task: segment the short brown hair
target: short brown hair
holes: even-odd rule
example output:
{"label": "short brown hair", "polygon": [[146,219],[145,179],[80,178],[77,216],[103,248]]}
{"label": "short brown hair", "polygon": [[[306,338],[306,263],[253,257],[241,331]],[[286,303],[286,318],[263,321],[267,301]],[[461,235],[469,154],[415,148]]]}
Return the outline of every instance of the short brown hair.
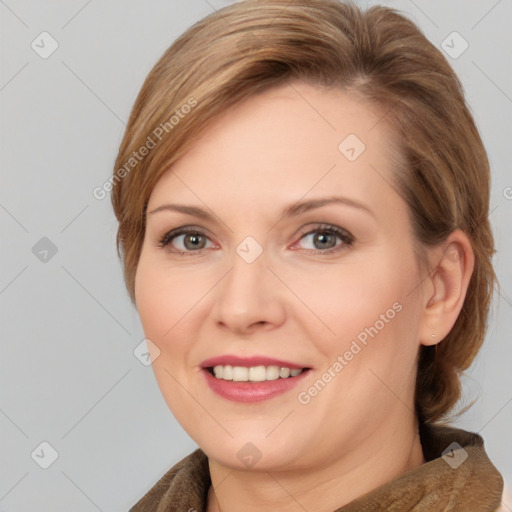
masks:
{"label": "short brown hair", "polygon": [[[466,103],[460,82],[440,50],[430,43],[416,25],[393,9],[377,6],[364,11],[353,4],[329,0],[246,0],[217,11],[189,28],[163,55],[148,75],[136,100],[115,163],[114,176],[119,178],[113,187],[112,202],[119,225],[117,240],[127,287],[133,302],[135,276],[145,231],[145,210],[152,190],[159,178],[190,146],[209,121],[235,104],[257,93],[296,79],[319,85],[338,87],[363,97],[381,110],[382,118],[398,141],[399,163],[395,177],[398,190],[408,205],[417,242],[422,249],[440,243],[454,230],[460,228],[469,236],[475,257],[475,265],[461,313],[449,335],[435,347],[421,347],[416,386],[416,409],[421,421],[437,421],[452,409],[461,394],[459,374],[471,364],[485,337],[489,307],[496,278],[491,261],[494,243],[488,217],[490,176],[488,159],[476,126]],[[141,158],[134,158],[134,153],[150,145],[150,140],[156,144]],[[165,130],[167,135],[156,141],[156,135]]]}

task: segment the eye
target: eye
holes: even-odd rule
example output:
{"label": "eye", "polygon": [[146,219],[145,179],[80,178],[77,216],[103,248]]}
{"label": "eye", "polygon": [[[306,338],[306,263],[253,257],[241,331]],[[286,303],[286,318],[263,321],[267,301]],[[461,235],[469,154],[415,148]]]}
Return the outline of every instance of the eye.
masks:
{"label": "eye", "polygon": [[165,234],[158,242],[158,247],[168,247],[171,251],[181,253],[188,253],[197,252],[203,249],[214,246],[205,234],[199,230],[194,228],[179,228]]}
{"label": "eye", "polygon": [[354,241],[354,239],[352,235],[346,231],[336,226],[328,225],[316,226],[314,229],[304,232],[303,230],[303,235],[296,245],[302,243],[302,249],[315,251],[313,253],[331,253],[352,245]]}

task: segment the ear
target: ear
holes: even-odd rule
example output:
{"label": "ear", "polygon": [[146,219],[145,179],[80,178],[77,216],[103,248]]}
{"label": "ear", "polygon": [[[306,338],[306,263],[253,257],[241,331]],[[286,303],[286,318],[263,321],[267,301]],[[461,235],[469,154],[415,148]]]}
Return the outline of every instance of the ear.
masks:
{"label": "ear", "polygon": [[422,345],[435,345],[444,339],[452,329],[462,308],[474,266],[474,255],[469,238],[462,230],[458,229],[451,233],[443,243],[429,250],[428,257],[428,274],[422,287],[424,292],[423,296],[422,317],[419,333],[419,340]]}

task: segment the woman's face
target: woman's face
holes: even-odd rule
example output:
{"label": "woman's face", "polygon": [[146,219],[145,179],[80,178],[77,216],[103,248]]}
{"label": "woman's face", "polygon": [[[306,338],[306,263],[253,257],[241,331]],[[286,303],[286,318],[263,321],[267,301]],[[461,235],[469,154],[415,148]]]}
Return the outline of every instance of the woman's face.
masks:
{"label": "woman's face", "polygon": [[[265,92],[229,109],[157,183],[149,200],[145,238],[136,276],[136,302],[146,336],[152,341],[155,375],[166,402],[182,426],[211,459],[232,467],[285,468],[309,467],[357,450],[378,450],[379,432],[398,432],[402,425],[413,426],[414,392],[423,295],[419,266],[413,252],[413,237],[406,205],[391,184],[390,135],[380,113],[338,89],[325,89],[298,82]],[[287,376],[291,369],[308,369],[296,376]]]}

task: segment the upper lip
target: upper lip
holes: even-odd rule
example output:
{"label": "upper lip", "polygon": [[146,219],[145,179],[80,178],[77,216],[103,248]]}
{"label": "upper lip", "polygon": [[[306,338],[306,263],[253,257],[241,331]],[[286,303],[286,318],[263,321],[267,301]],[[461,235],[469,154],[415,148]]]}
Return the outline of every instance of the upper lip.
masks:
{"label": "upper lip", "polygon": [[201,368],[206,368],[218,366],[224,366],[228,365],[245,367],[264,366],[275,366],[284,367],[292,369],[299,369],[308,368],[307,366],[298,364],[292,362],[276,359],[266,356],[261,356],[243,357],[231,355],[222,355],[217,357],[209,358],[201,363]]}

